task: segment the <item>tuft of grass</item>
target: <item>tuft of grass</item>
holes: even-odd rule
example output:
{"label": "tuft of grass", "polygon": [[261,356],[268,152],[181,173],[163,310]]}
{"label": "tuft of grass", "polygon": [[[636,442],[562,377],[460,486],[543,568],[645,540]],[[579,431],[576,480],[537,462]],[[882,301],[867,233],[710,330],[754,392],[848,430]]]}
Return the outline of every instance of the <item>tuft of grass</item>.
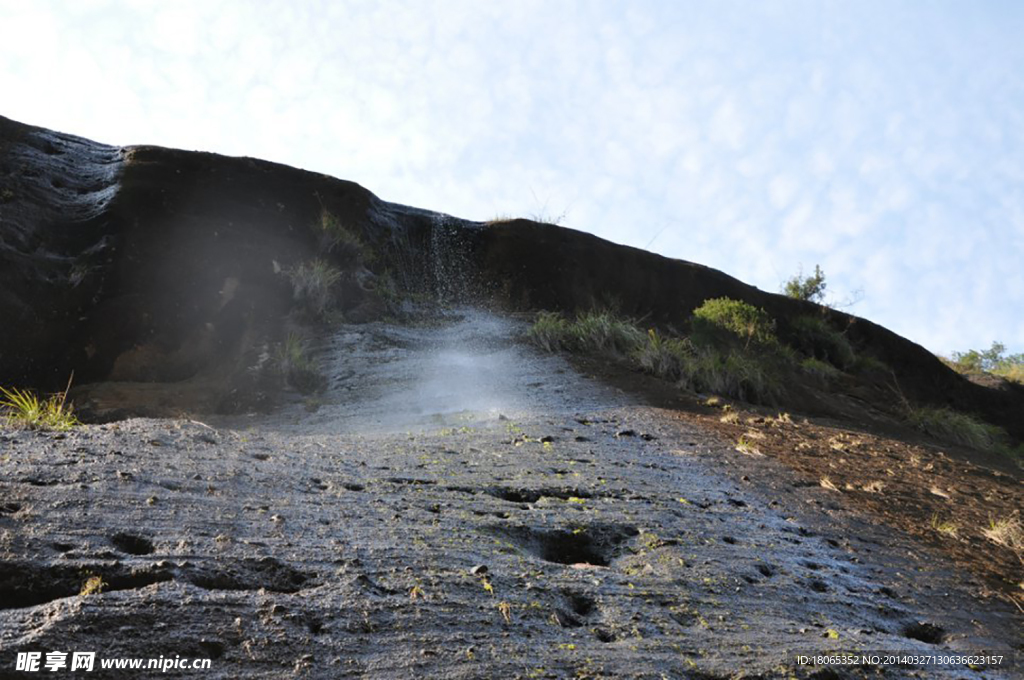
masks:
{"label": "tuft of grass", "polygon": [[643,342],[644,334],[633,324],[626,320],[620,319],[608,312],[592,312],[578,316],[572,327],[572,331],[576,343],[584,349],[602,352],[609,352],[626,355],[635,350]]}
{"label": "tuft of grass", "polygon": [[507,213],[499,213],[490,219],[484,222],[484,224],[489,226],[494,225],[507,224],[519,219]]}
{"label": "tuft of grass", "polygon": [[782,394],[782,386],[769,360],[764,357],[755,356],[738,350],[724,350],[714,347],[698,347],[686,370],[686,374],[681,382],[689,389],[697,391],[705,391],[737,398],[752,403],[776,403]]}
{"label": "tuft of grass", "polygon": [[341,272],[323,259],[315,258],[310,261],[299,265],[287,273],[293,285],[293,297],[304,309],[316,318],[323,318],[333,305],[333,288],[341,277]]}
{"label": "tuft of grass", "polygon": [[972,416],[946,407],[939,408],[923,407],[918,408],[910,407],[908,411],[907,420],[914,427],[936,438],[985,451],[996,451],[1001,449],[1006,438],[1006,433],[1002,428],[983,422]]}
{"label": "tuft of grass", "polygon": [[107,585],[100,576],[93,575],[86,579],[81,588],[79,595],[82,597],[86,597],[95,594],[99,594]]}
{"label": "tuft of grass", "polygon": [[562,349],[568,349],[569,343],[571,323],[558,313],[544,311],[539,313],[535,322],[528,332],[529,337],[539,346],[547,352],[556,352]]}
{"label": "tuft of grass", "polygon": [[990,519],[988,528],[982,530],[982,534],[990,541],[1019,553],[1024,551],[1024,530],[1019,517],[1015,514],[999,520]]}
{"label": "tuft of grass", "polygon": [[955,523],[948,520],[940,520],[938,514],[933,514],[931,521],[931,525],[934,530],[942,534],[954,539],[958,538],[959,526]]}
{"label": "tuft of grass", "polygon": [[70,380],[68,389],[41,400],[35,393],[15,388],[0,388],[0,410],[5,412],[7,423],[12,426],[38,430],[66,431],[80,424],[73,411],[73,407],[66,401],[67,393],[70,386]]}
{"label": "tuft of grass", "polygon": [[689,339],[662,336],[653,328],[648,331],[647,341],[638,347],[634,352],[633,357],[643,370],[664,379],[675,381],[681,380],[695,350]]}
{"label": "tuft of grass", "polygon": [[739,439],[735,447],[736,450],[746,455],[754,457],[763,457],[764,455],[753,442],[749,439],[747,434],[743,434]]}
{"label": "tuft of grass", "polygon": [[822,476],[819,480],[819,486],[825,489],[832,491],[840,492],[839,488],[832,481],[828,476]]}
{"label": "tuft of grass", "polygon": [[558,350],[603,352],[623,355],[628,354],[643,342],[643,333],[631,322],[618,318],[607,312],[591,312],[580,314],[571,322],[560,314],[549,312],[541,312],[529,332],[530,338],[543,349],[553,352]]}

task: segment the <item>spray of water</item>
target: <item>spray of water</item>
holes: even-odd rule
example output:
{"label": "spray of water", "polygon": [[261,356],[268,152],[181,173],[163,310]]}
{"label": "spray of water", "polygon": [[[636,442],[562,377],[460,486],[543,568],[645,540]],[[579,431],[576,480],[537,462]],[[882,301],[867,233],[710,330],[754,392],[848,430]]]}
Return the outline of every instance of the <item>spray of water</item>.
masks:
{"label": "spray of water", "polygon": [[436,214],[433,218],[430,253],[431,271],[439,301],[445,304],[455,304],[465,299],[470,290],[472,269],[473,265],[467,252],[464,229],[459,226],[458,221],[448,215]]}
{"label": "spray of water", "polygon": [[434,324],[408,326],[379,323],[348,327],[333,337],[327,353],[330,386],[317,413],[300,419],[306,424],[330,431],[345,432],[407,431],[495,422],[502,416],[513,419],[544,413],[573,412],[619,399],[605,388],[593,384],[582,394],[578,393],[580,382],[560,357],[541,353],[524,341],[525,323],[475,308],[459,308],[448,312]]}

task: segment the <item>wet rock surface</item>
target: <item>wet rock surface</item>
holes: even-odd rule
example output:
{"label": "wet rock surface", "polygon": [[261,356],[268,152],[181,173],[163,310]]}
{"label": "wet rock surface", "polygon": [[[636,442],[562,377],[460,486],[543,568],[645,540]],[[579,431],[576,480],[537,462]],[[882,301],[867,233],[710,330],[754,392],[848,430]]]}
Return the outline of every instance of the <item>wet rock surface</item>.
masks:
{"label": "wet rock surface", "polygon": [[[813,672],[795,665],[795,655],[856,649],[912,652],[1020,650],[1021,615],[1007,602],[979,597],[979,585],[925,543],[878,524],[825,487],[803,484],[773,458],[744,455],[720,435],[581,375],[557,357],[539,355],[518,340],[523,324],[491,313],[464,310],[430,324],[345,326],[322,338],[319,354],[331,387],[314,403],[299,396],[274,415],[162,420],[135,419],[55,434],[5,430],[0,433],[0,658],[12,664],[15,651],[96,650],[104,656],[213,658],[211,677],[443,677],[805,677]],[[929,672],[891,668],[848,671],[851,675],[928,676]],[[957,677],[1013,677],[1013,671],[963,670]]]}

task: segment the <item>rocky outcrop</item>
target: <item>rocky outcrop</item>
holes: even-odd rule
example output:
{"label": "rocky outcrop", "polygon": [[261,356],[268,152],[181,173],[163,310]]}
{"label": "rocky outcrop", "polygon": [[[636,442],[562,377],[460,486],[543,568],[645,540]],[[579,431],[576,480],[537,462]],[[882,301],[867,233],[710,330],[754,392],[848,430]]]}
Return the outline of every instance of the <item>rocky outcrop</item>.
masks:
{"label": "rocky outcrop", "polygon": [[[269,398],[260,369],[302,310],[294,272],[318,260],[338,273],[329,283],[333,310],[354,321],[378,318],[395,291],[426,290],[443,297],[470,297],[511,308],[575,310],[610,304],[655,323],[679,325],[707,298],[729,296],[761,306],[778,320],[781,335],[788,333],[789,319],[804,313],[824,313],[860,350],[891,366],[893,380],[909,398],[973,411],[1024,439],[1024,393],[1015,387],[988,389],[963,380],[925,349],[869,321],[759,290],[712,268],[618,245],[572,229],[522,220],[483,224],[385,202],[357,184],[268,162],[147,146],[117,148],[0,118],[0,314],[8,326],[0,338],[0,383],[58,389],[74,370],[76,385],[104,384],[110,407],[136,413],[147,403],[151,413],[178,409],[227,411],[252,407]],[[346,238],[331,232],[340,226]]]}

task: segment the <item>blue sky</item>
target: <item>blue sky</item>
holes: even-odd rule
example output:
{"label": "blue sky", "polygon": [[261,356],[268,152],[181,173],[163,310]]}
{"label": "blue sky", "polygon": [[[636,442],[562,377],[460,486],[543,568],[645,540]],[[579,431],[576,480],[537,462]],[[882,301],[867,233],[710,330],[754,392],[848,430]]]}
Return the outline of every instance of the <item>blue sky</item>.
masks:
{"label": "blue sky", "polygon": [[148,143],[266,158],[356,181],[383,198],[478,220],[504,215],[544,216],[612,240],[712,266],[764,289],[777,291],[783,278],[821,264],[836,302],[861,297],[850,309],[940,353],[1002,341],[1013,351],[1024,351],[1024,45],[1024,2],[885,2],[520,0],[411,2],[269,1],[0,1],[0,115],[116,144]]}

